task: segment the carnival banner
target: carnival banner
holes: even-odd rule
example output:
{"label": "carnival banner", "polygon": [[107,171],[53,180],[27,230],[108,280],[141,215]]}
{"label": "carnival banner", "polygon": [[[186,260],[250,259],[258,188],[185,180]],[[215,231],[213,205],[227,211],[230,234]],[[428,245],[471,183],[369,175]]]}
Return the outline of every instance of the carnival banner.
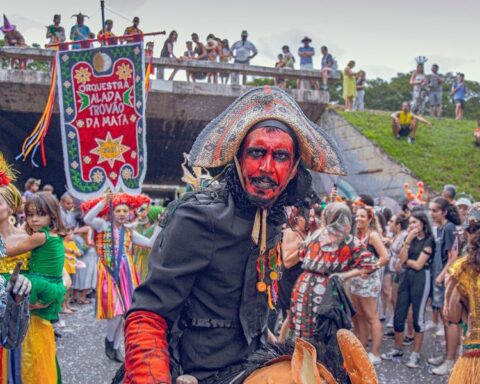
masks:
{"label": "carnival banner", "polygon": [[69,191],[78,198],[90,198],[100,195],[105,191],[135,193],[139,193],[146,173],[146,128],[144,78],[144,55],[142,42],[129,44],[59,52],[57,56],[58,80],[58,90],[65,172]]}

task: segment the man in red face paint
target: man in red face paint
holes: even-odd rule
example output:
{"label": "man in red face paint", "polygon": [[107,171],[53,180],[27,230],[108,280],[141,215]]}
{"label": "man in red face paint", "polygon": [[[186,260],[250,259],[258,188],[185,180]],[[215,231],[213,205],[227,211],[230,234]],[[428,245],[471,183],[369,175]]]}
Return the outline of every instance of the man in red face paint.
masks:
{"label": "man in red face paint", "polygon": [[268,309],[274,308],[277,298],[279,255],[282,225],[285,221],[284,207],[304,198],[310,191],[311,178],[306,168],[337,174],[344,174],[344,166],[333,141],[318,127],[306,119],[299,107],[288,95],[279,89],[266,87],[251,90],[238,99],[221,115],[210,123],[198,137],[189,155],[189,165],[208,168],[225,167],[224,178],[220,184],[185,194],[182,198],[170,204],[165,216],[164,229],[150,256],[150,273],[145,282],[135,290],[132,307],[127,316],[125,334],[126,359],[124,383],[170,383],[175,379],[179,383],[229,383],[245,370],[246,359],[266,342]]}
{"label": "man in red face paint", "polygon": [[256,202],[259,206],[267,206],[276,199],[285,188],[290,180],[295,176],[296,172],[295,162],[297,157],[295,149],[296,145],[294,136],[286,125],[278,121],[268,120],[267,121],[258,123],[249,133],[245,139],[240,162],[242,176],[244,180],[245,190],[251,199]]}

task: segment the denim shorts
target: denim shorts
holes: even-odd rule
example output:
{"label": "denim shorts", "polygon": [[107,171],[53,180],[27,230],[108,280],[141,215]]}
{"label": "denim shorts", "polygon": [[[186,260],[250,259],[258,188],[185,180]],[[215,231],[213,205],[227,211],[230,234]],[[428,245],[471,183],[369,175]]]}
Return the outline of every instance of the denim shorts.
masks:
{"label": "denim shorts", "polygon": [[434,282],[433,284],[433,294],[432,307],[435,309],[443,309],[444,305],[445,295],[445,286],[443,283],[441,286],[437,286]]}
{"label": "denim shorts", "polygon": [[442,104],[442,92],[430,92],[429,97],[429,102],[430,106],[437,106]]}

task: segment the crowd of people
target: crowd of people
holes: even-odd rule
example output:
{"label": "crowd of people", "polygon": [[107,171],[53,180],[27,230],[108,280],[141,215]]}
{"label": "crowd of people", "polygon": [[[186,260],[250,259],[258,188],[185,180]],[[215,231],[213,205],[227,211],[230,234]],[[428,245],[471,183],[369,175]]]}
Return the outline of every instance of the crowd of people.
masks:
{"label": "crowd of people", "polygon": [[[322,203],[321,216],[313,216],[313,211],[296,208],[291,210],[283,241],[285,274],[289,276],[296,271],[296,284],[288,278],[279,282],[289,288],[279,290],[293,301],[289,306],[282,306],[283,317],[290,325],[293,335],[312,338],[315,325],[313,318],[316,314],[329,278],[339,275],[350,289],[351,300],[357,312],[353,318],[355,331],[365,348],[370,345],[369,356],[373,364],[381,364],[382,360],[399,360],[404,354],[404,347],[412,345],[412,352],[404,364],[410,368],[422,367],[421,354],[425,331],[436,332],[437,336],[445,338],[443,353],[428,359],[428,363],[437,366],[431,370],[434,375],[448,375],[456,360],[461,338],[461,327],[446,318],[448,303],[445,297],[445,288],[450,277],[449,268],[468,251],[480,214],[480,205],[466,196],[455,200],[456,190],[453,185],[446,185],[442,194],[425,203],[418,198],[403,201],[396,215],[388,208],[375,205],[373,199],[367,195],[362,195],[350,205],[336,202],[338,198],[333,199],[334,203]],[[370,263],[376,272],[367,275],[358,268],[362,258]],[[381,353],[383,336],[394,338],[394,347]],[[280,339],[285,340],[285,327],[281,327]],[[432,314],[431,320],[426,321],[427,312]]]}
{"label": "crowd of people", "polygon": [[[229,40],[210,34],[206,37],[206,43],[202,42],[197,33],[192,33],[191,40],[185,41],[185,50],[182,55],[175,54],[174,48],[177,43],[178,33],[172,30],[164,42],[160,54],[161,58],[173,58],[183,61],[197,60],[221,63],[235,63],[249,65],[251,61],[258,53],[256,46],[248,38],[248,31],[241,31],[241,39],[230,45]],[[425,74],[424,66],[428,58],[419,55],[416,69],[412,71],[409,84],[412,88],[411,112],[419,116],[424,115],[428,104],[431,117],[442,117],[444,77],[439,73],[439,64],[432,64],[430,75]],[[91,40],[97,38],[100,44],[115,44],[134,41],[134,35],[142,35],[143,31],[139,28],[140,18],[136,15],[132,21],[132,25],[127,27],[119,39],[113,31],[114,23],[110,18],[105,21],[105,27],[96,34],[84,23],[88,16],[81,13],[71,16],[76,18],[76,23],[71,27],[69,38],[79,44],[72,44],[71,49],[87,48],[93,44]],[[343,97],[345,101],[345,111],[363,111],[365,107],[366,74],[364,70],[355,71],[355,61],[350,59],[342,72],[343,80]],[[337,61],[325,45],[321,49],[320,81],[299,79],[291,84],[286,77],[275,77],[275,85],[281,88],[292,87],[304,89],[321,89],[327,91],[329,79],[339,79]],[[207,80],[209,82],[226,84],[230,81],[233,85],[239,83],[239,73],[226,70],[221,72],[186,71],[187,81]],[[463,119],[468,91],[463,73],[459,73],[451,88],[450,95],[455,105],[455,118],[459,120]],[[55,14],[51,25],[47,26],[46,37],[48,41],[48,46],[56,48],[67,40],[65,29],[61,25],[61,15]],[[315,70],[313,62],[316,50],[311,45],[312,39],[306,36],[300,41],[303,45],[298,48],[299,68],[303,70]],[[4,24],[0,29],[4,34],[6,46],[26,47],[25,39],[4,14]],[[296,59],[289,46],[284,44],[275,64],[275,68],[295,68]],[[153,56],[154,41],[148,41],[145,48],[147,57]],[[164,68],[158,68],[155,76],[159,79],[164,79]],[[18,65],[21,70],[26,67],[26,60],[18,60]],[[173,80],[178,70],[173,70],[168,80]],[[246,85],[246,75],[243,75],[242,83]]]}
{"label": "crowd of people", "polygon": [[[57,200],[52,186],[46,183],[40,191],[41,181],[30,177],[25,184],[25,190],[22,194],[12,183],[13,179],[2,179],[6,162],[0,157],[0,239],[2,256],[9,255],[0,262],[1,273],[8,280],[14,263],[22,260],[22,271],[32,288],[28,289],[30,304],[30,325],[24,336],[16,331],[17,339],[9,341],[13,352],[4,351],[4,359],[10,359],[18,355],[22,364],[10,365],[2,371],[2,377],[14,376],[21,378],[21,383],[33,383],[42,376],[46,383],[54,383],[60,375],[55,356],[55,339],[62,336],[66,322],[61,318],[74,314],[80,305],[95,305],[96,318],[108,320],[105,342],[105,351],[108,358],[122,363],[124,358],[120,348],[123,342],[123,325],[121,317],[130,306],[133,290],[145,279],[148,268],[148,252],[159,233],[158,219],[164,207],[151,205],[150,198],[144,195],[134,196],[123,194],[107,195],[103,198],[82,203],[66,192]],[[24,295],[23,288],[14,287]],[[18,284],[26,284],[21,278]]]}
{"label": "crowd of people", "polygon": [[[352,327],[373,366],[404,357],[405,346],[413,346],[405,365],[412,369],[422,367],[424,333],[430,330],[445,339],[443,352],[429,359],[433,374],[445,376],[452,372],[453,384],[466,383],[465,377],[475,377],[475,360],[479,354],[478,289],[480,274],[480,205],[468,196],[458,196],[454,185],[445,185],[442,194],[424,202],[423,184],[416,196],[410,190],[395,212],[363,194],[351,202],[340,197],[335,190],[327,196],[318,196],[309,189],[309,170],[334,174],[345,174],[345,166],[338,149],[323,130],[307,119],[297,104],[279,88],[255,88],[245,93],[217,119],[213,120],[197,139],[189,156],[189,165],[201,167],[226,167],[221,179],[195,187],[165,208],[154,205],[148,195],[108,194],[82,203],[66,192],[57,200],[52,187],[32,178],[27,180],[23,195],[14,185],[14,176],[5,161],[0,160],[0,270],[6,280],[0,286],[14,293],[9,296],[20,302],[28,293],[30,305],[15,317],[23,325],[30,311],[29,327],[11,343],[4,342],[3,358],[22,361],[2,371],[2,377],[21,375],[23,383],[42,376],[45,383],[59,382],[60,368],[56,362],[54,334],[61,337],[63,316],[74,314],[77,305],[95,305],[95,318],[108,321],[104,352],[110,360],[125,364],[125,382],[171,382],[171,373],[179,383],[215,382],[220,376],[234,378],[246,369],[241,362],[267,341],[279,343],[300,338],[315,346],[327,367],[341,383],[349,372],[338,363],[339,345],[329,337],[322,339],[322,324],[318,320],[334,290],[348,304],[340,306],[341,323]],[[210,35],[204,45],[194,33],[183,57],[200,60],[226,60],[247,64],[258,52],[243,30],[240,40],[228,48],[228,41]],[[350,61],[344,71],[344,90],[349,109],[363,105],[365,71],[354,72],[355,62]],[[394,135],[414,140],[417,121],[429,122],[410,110],[410,103],[404,103],[401,111],[392,114]],[[337,69],[336,60],[323,46],[321,89],[328,89],[328,79]],[[83,23],[85,15],[78,14],[71,38],[80,42],[95,37]],[[314,51],[307,36],[299,50],[300,65],[311,70]],[[172,57],[178,34],[172,30],[164,44],[161,57]],[[47,33],[63,42],[59,16]],[[279,61],[292,67],[295,59],[286,45]],[[124,35],[140,34],[138,17]],[[114,38],[111,21],[102,32],[106,39]],[[15,262],[22,261],[20,278],[11,272]],[[394,337],[394,348],[385,350],[384,337]],[[218,73],[203,73],[202,77],[218,82]],[[412,86],[422,82],[420,74],[412,75]],[[191,82],[200,79],[198,72],[188,73]],[[416,88],[416,108],[424,92]],[[218,138],[229,129],[228,141]],[[459,82],[452,91],[461,92]],[[462,345],[462,357],[455,363]],[[299,86],[316,87],[310,82]],[[462,337],[462,326],[469,330]],[[326,158],[318,161],[320,151]],[[269,332],[265,332],[268,317]]]}
{"label": "crowd of people", "polygon": [[[472,248],[475,230],[480,224],[480,206],[465,195],[457,199],[455,186],[446,184],[442,195],[423,202],[421,192],[415,197],[410,196],[401,202],[397,212],[375,204],[372,197],[363,194],[353,201],[343,200],[334,192],[327,196],[299,202],[287,209],[288,219],[283,231],[282,252],[282,277],[279,281],[279,306],[271,311],[269,322],[273,336],[281,342],[298,337],[314,341],[316,329],[315,317],[321,309],[322,299],[330,279],[335,275],[343,285],[357,313],[353,318],[354,330],[364,347],[370,349],[369,357],[373,365],[381,364],[382,360],[401,360],[406,346],[414,345],[405,365],[410,368],[421,368],[424,333],[430,331],[445,339],[444,352],[427,360],[435,375],[447,375],[452,370],[461,344],[461,326],[448,320],[448,300],[446,290],[450,276],[450,268]],[[104,351],[111,360],[122,362],[123,324],[122,315],[130,309],[134,289],[147,278],[149,251],[160,231],[159,222],[164,207],[151,204],[149,197],[109,194],[83,204],[65,192],[57,202],[52,187],[47,184],[39,191],[40,181],[32,178],[25,183],[25,191],[21,196],[12,185],[0,188],[0,207],[14,216],[2,215],[0,235],[5,243],[7,256],[28,260],[26,275],[34,287],[30,295],[31,326],[27,338],[45,337],[53,323],[56,336],[61,337],[63,322],[60,317],[75,313],[77,305],[89,305],[94,297],[96,318],[108,320]],[[394,347],[389,351],[384,349],[384,338],[394,337]],[[51,339],[47,349],[55,356],[55,341]],[[48,362],[42,361],[44,370],[49,368]],[[426,321],[427,313],[431,313],[431,320]]]}

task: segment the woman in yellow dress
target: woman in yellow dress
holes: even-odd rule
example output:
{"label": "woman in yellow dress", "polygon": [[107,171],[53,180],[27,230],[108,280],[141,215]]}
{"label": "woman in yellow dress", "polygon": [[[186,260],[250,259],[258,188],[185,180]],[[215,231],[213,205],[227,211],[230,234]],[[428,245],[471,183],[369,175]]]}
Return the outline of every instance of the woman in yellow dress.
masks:
{"label": "woman in yellow dress", "polygon": [[480,256],[480,204],[476,203],[470,210],[467,219],[469,225],[466,230],[468,241],[468,252],[466,256],[461,258],[454,263],[450,269],[450,277],[447,284],[445,316],[449,322],[458,323],[464,322],[468,327],[464,338],[462,355],[456,362],[449,379],[449,384],[471,384],[478,383],[480,375]]}
{"label": "woman in yellow dress", "polygon": [[345,102],[345,111],[353,111],[353,100],[357,94],[356,83],[356,73],[352,70],[355,66],[355,61],[351,60],[348,63],[343,73],[343,95]]}

